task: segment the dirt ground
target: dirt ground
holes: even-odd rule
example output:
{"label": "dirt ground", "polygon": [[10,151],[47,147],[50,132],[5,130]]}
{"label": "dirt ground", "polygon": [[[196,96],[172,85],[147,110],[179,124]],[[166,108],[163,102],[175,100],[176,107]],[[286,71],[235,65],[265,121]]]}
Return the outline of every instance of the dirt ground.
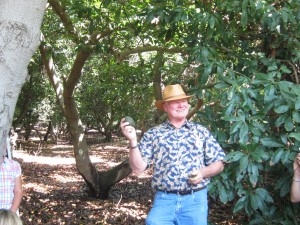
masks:
{"label": "dirt ground", "polygon": [[[151,176],[150,171],[146,172],[139,176],[131,175],[124,179],[113,187],[110,192],[110,198],[107,200],[102,200],[91,198],[87,195],[85,184],[82,178],[77,172],[72,150],[72,145],[36,145],[31,148],[19,146],[19,149],[14,152],[14,158],[21,163],[23,175],[23,184],[24,194],[23,201],[20,208],[20,215],[22,220],[25,225],[34,225],[38,224],[49,225],[93,225],[100,224],[105,225],[109,224],[118,225],[142,225],[151,206],[153,198],[153,192],[150,187],[150,180]],[[93,144],[90,148],[90,156],[91,160],[99,170],[106,170],[117,165],[127,157],[128,151],[125,143],[107,143],[105,144]],[[225,205],[217,201],[210,199],[209,220],[211,224],[246,224],[246,218],[241,215],[232,216],[232,205]]]}

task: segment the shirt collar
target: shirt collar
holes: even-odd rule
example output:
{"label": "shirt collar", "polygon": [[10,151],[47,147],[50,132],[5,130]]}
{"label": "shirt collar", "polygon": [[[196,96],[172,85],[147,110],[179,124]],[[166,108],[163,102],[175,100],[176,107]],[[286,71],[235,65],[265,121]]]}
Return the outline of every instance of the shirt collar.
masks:
{"label": "shirt collar", "polygon": [[[189,129],[192,127],[191,122],[187,120],[186,120],[182,126],[181,125],[181,129],[183,127],[187,127]],[[163,125],[167,128],[174,128],[174,127],[170,121],[168,119]]]}

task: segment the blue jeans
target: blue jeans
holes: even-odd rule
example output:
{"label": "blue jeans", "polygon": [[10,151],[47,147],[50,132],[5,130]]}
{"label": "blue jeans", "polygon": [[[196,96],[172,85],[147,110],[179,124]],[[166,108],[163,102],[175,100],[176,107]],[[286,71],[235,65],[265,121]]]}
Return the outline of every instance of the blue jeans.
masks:
{"label": "blue jeans", "polygon": [[207,225],[208,209],[207,192],[207,188],[193,193],[188,195],[179,195],[170,193],[166,193],[162,191],[157,191],[155,195],[154,202],[152,208],[149,213],[146,220],[146,225]]}

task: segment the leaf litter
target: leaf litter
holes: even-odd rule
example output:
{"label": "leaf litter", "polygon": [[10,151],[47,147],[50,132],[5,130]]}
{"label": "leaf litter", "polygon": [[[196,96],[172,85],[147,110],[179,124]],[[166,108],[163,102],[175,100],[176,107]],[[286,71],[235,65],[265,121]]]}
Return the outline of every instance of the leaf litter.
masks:
{"label": "leaf litter", "polygon": [[[109,195],[109,199],[105,200],[96,199],[89,196],[84,181],[77,171],[71,145],[65,146],[51,145],[47,144],[37,152],[19,149],[14,152],[14,158],[21,163],[24,196],[20,208],[20,216],[24,225],[36,225],[40,224],[47,225],[134,225],[140,225],[145,224],[145,219],[151,207],[154,194],[151,188],[151,172],[147,171],[140,175],[130,175],[112,187]],[[98,170],[106,170],[118,164],[127,158],[128,154],[128,150],[125,144],[117,143],[94,144],[90,146],[90,158]],[[242,215],[232,215],[232,204],[221,204],[223,203],[209,198],[209,221],[214,224],[228,224],[232,225],[241,224],[246,222],[246,217]]]}

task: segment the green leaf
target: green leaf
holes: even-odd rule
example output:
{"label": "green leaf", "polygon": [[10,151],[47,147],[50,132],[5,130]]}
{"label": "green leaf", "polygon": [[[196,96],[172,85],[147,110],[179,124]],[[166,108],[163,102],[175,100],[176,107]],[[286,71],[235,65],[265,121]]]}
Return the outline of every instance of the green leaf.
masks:
{"label": "green leaf", "polygon": [[275,124],[277,127],[278,127],[285,123],[286,120],[288,116],[287,114],[282,114],[276,119]]}
{"label": "green leaf", "polygon": [[255,210],[259,209],[258,208],[258,205],[261,200],[256,194],[254,194],[250,196],[250,200],[252,208]]}
{"label": "green leaf", "polygon": [[290,176],[284,176],[279,178],[275,185],[275,189],[278,190],[279,188],[280,192],[280,197],[283,197],[287,195],[290,191],[290,178],[291,180]]}
{"label": "green leaf", "polygon": [[248,201],[248,196],[244,196],[240,198],[235,205],[233,211],[234,214],[238,212],[243,208],[244,208]]}
{"label": "green leaf", "polygon": [[257,148],[251,155],[254,160],[260,163],[268,159],[269,157],[269,156],[263,149],[259,148]]}
{"label": "green leaf", "polygon": [[285,105],[281,105],[277,107],[274,109],[275,112],[280,114],[283,113],[287,112],[289,110],[289,106]]}
{"label": "green leaf", "polygon": [[204,48],[201,49],[201,55],[203,59],[207,59],[209,55],[209,53],[208,49],[204,47]]}
{"label": "green leaf", "polygon": [[233,88],[229,90],[227,94],[227,100],[230,100],[228,101],[232,100],[233,96],[234,96],[235,88]]}
{"label": "green leaf", "polygon": [[293,111],[292,116],[293,120],[298,123],[300,123],[300,113],[297,111]]}
{"label": "green leaf", "polygon": [[219,191],[219,197],[222,203],[227,203],[228,201],[228,199],[226,191],[223,185],[219,185],[218,187]]}
{"label": "green leaf", "polygon": [[290,161],[289,156],[290,158],[290,152],[291,151],[287,150],[285,151],[284,151],[281,158],[281,162],[284,164],[288,163]]}
{"label": "green leaf", "polygon": [[258,136],[261,136],[261,134],[260,130],[255,127],[251,125],[249,125],[249,129],[251,133],[252,132],[254,135]]}
{"label": "green leaf", "polygon": [[254,219],[251,219],[251,222],[249,223],[250,225],[257,224],[264,224],[265,220],[261,215],[257,214],[256,214]]}
{"label": "green leaf", "polygon": [[251,205],[251,203],[249,199],[245,205],[245,210],[247,214],[247,215],[251,215],[253,212],[254,211]]}
{"label": "green leaf", "polygon": [[203,84],[203,85],[207,83],[209,75],[211,74],[213,64],[210,64],[206,66],[204,71],[201,76],[201,84]]}
{"label": "green leaf", "polygon": [[247,11],[248,0],[243,0],[242,4],[242,8],[241,23],[242,27],[245,28],[247,24],[248,20],[248,16]]}
{"label": "green leaf", "polygon": [[284,145],[278,142],[276,139],[272,138],[262,138],[261,141],[262,144],[267,147],[284,147]]}
{"label": "green leaf", "polygon": [[248,169],[248,171],[249,179],[252,185],[255,186],[257,184],[258,178],[258,166],[255,164],[251,162],[249,162]]}
{"label": "green leaf", "polygon": [[292,119],[289,117],[288,117],[285,122],[284,126],[287,132],[288,131],[292,131],[294,127],[294,125]]}
{"label": "green leaf", "polygon": [[300,133],[291,133],[290,135],[289,133],[289,137],[294,138],[298,141],[300,141]]}
{"label": "green leaf", "polygon": [[247,124],[245,123],[243,123],[240,128],[239,136],[240,140],[241,143],[245,143],[248,142],[249,128]]}
{"label": "green leaf", "polygon": [[299,110],[300,108],[300,99],[299,96],[296,100],[295,105],[295,110]]}
{"label": "green leaf", "polygon": [[210,17],[210,21],[209,24],[211,29],[213,29],[215,25],[215,18],[212,14]]}
{"label": "green leaf", "polygon": [[275,87],[272,85],[268,85],[270,86],[266,87],[264,97],[264,101],[267,103],[271,103],[269,104],[273,105],[273,101],[278,98],[278,97],[275,92]]}
{"label": "green leaf", "polygon": [[232,134],[236,132],[240,129],[243,124],[243,123],[244,122],[240,121],[236,123],[232,126],[230,133]]}
{"label": "green leaf", "polygon": [[227,84],[222,82],[220,83],[219,83],[215,85],[214,84],[214,88],[218,89],[222,89],[227,88],[230,86]]}
{"label": "green leaf", "polygon": [[225,116],[224,115],[223,120],[232,122],[236,121],[240,121],[240,118],[235,116]]}
{"label": "green leaf", "polygon": [[276,63],[273,61],[273,63],[268,66],[268,71],[277,71],[278,68]]}
{"label": "green leaf", "polygon": [[226,66],[221,63],[217,63],[217,73],[219,76],[223,76],[224,74],[224,67]]}
{"label": "green leaf", "polygon": [[280,69],[282,73],[290,73],[291,72],[286,65],[282,65]]}
{"label": "green leaf", "polygon": [[288,19],[288,15],[284,8],[280,11],[281,13],[281,15],[284,22],[287,23]]}
{"label": "green leaf", "polygon": [[281,139],[282,143],[286,145],[288,141],[288,135],[286,134],[281,134],[280,137],[280,141]]}
{"label": "green leaf", "polygon": [[123,8],[119,7],[116,12],[115,15],[115,21],[118,22],[120,21],[120,17],[122,9]]}
{"label": "green leaf", "polygon": [[273,202],[273,200],[271,196],[267,190],[263,188],[257,188],[255,191],[255,193],[261,197],[263,199],[268,202]]}
{"label": "green leaf", "polygon": [[246,170],[248,166],[249,158],[247,155],[245,155],[241,158],[239,166],[240,172],[245,173]]}
{"label": "green leaf", "polygon": [[292,93],[294,93],[299,99],[300,93],[300,89],[299,84],[296,84],[292,83],[291,90],[292,88]]}
{"label": "green leaf", "polygon": [[243,11],[242,13],[241,20],[241,24],[243,28],[245,28],[247,24],[248,20],[248,15],[246,11]]}
{"label": "green leaf", "polygon": [[233,162],[240,160],[245,154],[239,151],[237,151],[229,153],[226,157],[226,162],[230,163]]}
{"label": "green leaf", "polygon": [[252,98],[256,99],[258,96],[258,95],[255,91],[248,89],[247,90],[247,94]]}
{"label": "green leaf", "polygon": [[282,155],[284,151],[284,149],[282,148],[278,148],[280,149],[277,149],[273,156],[272,155],[271,162],[272,164],[276,164],[280,160]]}

